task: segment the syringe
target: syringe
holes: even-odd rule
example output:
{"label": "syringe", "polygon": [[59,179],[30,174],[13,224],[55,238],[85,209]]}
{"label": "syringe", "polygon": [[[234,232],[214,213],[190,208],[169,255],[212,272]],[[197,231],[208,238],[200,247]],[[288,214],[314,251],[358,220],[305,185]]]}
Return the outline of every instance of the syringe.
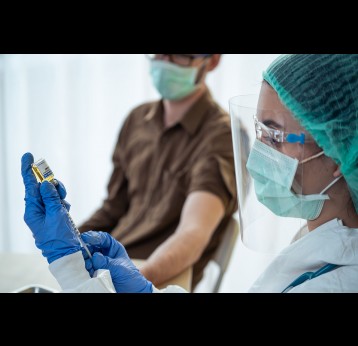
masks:
{"label": "syringe", "polygon": [[[88,248],[81,238],[80,233],[73,220],[71,216],[65,206],[63,202],[61,200],[61,202],[65,208],[66,211],[71,224],[76,234],[81,245],[85,250],[90,258],[92,258],[92,256]],[[56,179],[52,179],[54,180],[54,184],[57,185],[58,183]]]}
{"label": "syringe", "polygon": [[[39,182],[43,182],[45,180],[49,181],[51,183],[56,186],[59,185],[57,181],[54,177],[54,175],[52,171],[49,167],[47,163],[44,159],[39,159],[39,160],[32,164],[32,170],[34,174]],[[85,250],[90,258],[92,258],[92,256],[88,248],[81,238],[80,233],[74,222],[65,205],[63,201],[61,201],[65,209],[68,216],[70,222],[81,245]]]}

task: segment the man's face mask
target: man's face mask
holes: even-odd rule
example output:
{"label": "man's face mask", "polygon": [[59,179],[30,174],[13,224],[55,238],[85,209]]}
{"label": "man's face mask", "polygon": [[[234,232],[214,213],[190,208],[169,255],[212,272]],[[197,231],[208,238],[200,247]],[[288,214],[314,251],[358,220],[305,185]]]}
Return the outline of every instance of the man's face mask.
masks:
{"label": "man's face mask", "polygon": [[150,73],[155,87],[163,98],[169,100],[179,100],[193,93],[198,87],[196,83],[199,67],[182,67],[170,62],[158,60],[151,60],[150,64]]}
{"label": "man's face mask", "polygon": [[256,139],[249,156],[246,166],[254,181],[255,190],[258,200],[268,208],[275,214],[279,216],[300,218],[308,220],[314,220],[319,216],[322,210],[325,200],[329,199],[328,195],[323,193],[328,189],[342,177],[342,176],[335,179],[319,194],[304,195],[296,194],[291,189],[297,169],[299,163],[303,164],[319,156],[324,153],[322,151],[319,155],[315,155],[300,162],[296,159],[290,157],[280,152]]}

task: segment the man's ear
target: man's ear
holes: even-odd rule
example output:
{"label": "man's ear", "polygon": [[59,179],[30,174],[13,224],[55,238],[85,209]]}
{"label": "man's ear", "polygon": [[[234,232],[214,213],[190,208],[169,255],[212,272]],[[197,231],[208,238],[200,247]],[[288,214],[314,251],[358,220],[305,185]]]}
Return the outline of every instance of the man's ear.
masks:
{"label": "man's ear", "polygon": [[221,58],[221,54],[213,54],[210,58],[207,65],[207,70],[208,72],[214,70],[216,68],[219,63]]}

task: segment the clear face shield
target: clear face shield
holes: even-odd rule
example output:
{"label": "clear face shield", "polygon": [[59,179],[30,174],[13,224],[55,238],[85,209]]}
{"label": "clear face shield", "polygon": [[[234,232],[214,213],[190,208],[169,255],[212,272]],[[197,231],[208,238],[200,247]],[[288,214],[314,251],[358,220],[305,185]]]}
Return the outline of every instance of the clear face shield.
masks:
{"label": "clear face shield", "polygon": [[[329,197],[325,194],[326,182],[318,180],[323,168],[321,161],[324,157],[322,150],[317,145],[313,139],[298,123],[286,108],[281,104],[271,102],[261,93],[260,98],[256,95],[237,96],[229,100],[232,130],[237,188],[238,192],[241,238],[244,245],[251,250],[265,254],[276,255],[283,249],[307,232],[307,220],[313,220],[319,216],[325,202]],[[249,138],[242,135],[241,127],[246,128],[249,134]],[[249,147],[248,160],[244,159]]]}

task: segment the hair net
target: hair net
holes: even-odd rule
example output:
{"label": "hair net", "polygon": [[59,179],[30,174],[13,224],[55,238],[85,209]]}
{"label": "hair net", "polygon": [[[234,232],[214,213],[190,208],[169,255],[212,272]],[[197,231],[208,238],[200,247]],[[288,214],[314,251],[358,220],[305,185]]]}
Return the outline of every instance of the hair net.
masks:
{"label": "hair net", "polygon": [[358,54],[299,54],[295,55],[284,55],[277,58],[263,74],[264,79],[275,89],[281,101],[293,114],[300,123],[313,137],[319,146],[324,150],[325,154],[334,160],[340,167],[342,173],[349,187],[355,208],[358,213]]}

